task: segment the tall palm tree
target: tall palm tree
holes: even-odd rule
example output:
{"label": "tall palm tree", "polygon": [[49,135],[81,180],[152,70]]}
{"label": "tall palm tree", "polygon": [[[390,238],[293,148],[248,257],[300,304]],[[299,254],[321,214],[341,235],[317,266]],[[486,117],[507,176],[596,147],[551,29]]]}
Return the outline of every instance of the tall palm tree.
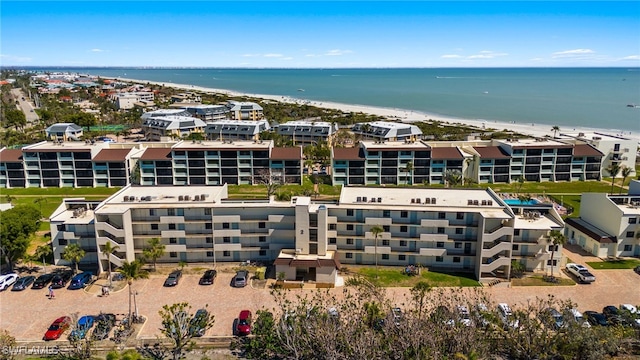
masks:
{"label": "tall palm tree", "polygon": [[552,131],[554,132],[554,139],[556,136],[558,131],[559,132],[560,130],[559,126],[556,125],[552,127],[551,130]]}
{"label": "tall palm tree", "polygon": [[551,255],[551,276],[553,279],[553,271],[554,267],[553,262],[555,252],[558,245],[565,245],[567,240],[566,238],[560,231],[556,230],[552,230],[549,235],[549,238],[548,243],[553,245]]}
{"label": "tall palm tree", "polygon": [[148,243],[148,247],[144,247],[143,254],[146,259],[151,259],[153,263],[153,267],[154,273],[156,270],[156,265],[157,259],[161,257],[165,254],[165,250],[166,246],[162,244],[159,238],[155,237],[150,239]]}
{"label": "tall palm tree", "polygon": [[63,259],[73,262],[75,266],[75,272],[78,273],[78,264],[86,254],[84,250],[77,244],[71,244],[67,245],[62,255]]}
{"label": "tall palm tree", "polygon": [[45,273],[46,273],[46,257],[52,254],[53,250],[50,244],[49,243],[38,246],[35,251],[35,257],[42,260]]}
{"label": "tall palm tree", "polygon": [[451,187],[455,187],[461,184],[462,182],[462,174],[460,171],[456,170],[447,170],[445,173],[445,180],[447,184]]}
{"label": "tall palm tree", "polygon": [[139,260],[135,260],[131,262],[125,261],[119,269],[117,270],[127,281],[129,292],[129,309],[128,313],[129,317],[128,326],[131,326],[132,302],[132,288],[131,286],[134,280],[137,280],[143,278],[148,278],[148,272],[142,270],[142,264]]}
{"label": "tall palm tree", "polygon": [[413,169],[414,169],[412,161],[408,161],[405,167],[405,172],[409,174],[409,177],[405,179],[405,183],[407,183],[410,178],[411,180],[411,184],[413,183],[412,174]]}
{"label": "tall palm tree", "polygon": [[612,178],[611,183],[611,194],[613,194],[613,190],[614,186],[615,178],[619,173],[621,169],[620,165],[616,164],[610,164],[605,170],[609,173]]}
{"label": "tall palm tree", "polygon": [[107,261],[108,267],[108,285],[110,289],[112,285],[111,272],[112,274],[111,266],[110,255],[115,251],[119,249],[119,245],[114,245],[109,241],[107,241],[103,246],[102,252],[105,257]]}
{"label": "tall palm tree", "polygon": [[622,184],[619,191],[619,194],[621,194],[624,187],[624,186],[627,176],[628,178],[632,171],[632,168],[626,166],[622,166],[621,174],[623,179]]}
{"label": "tall palm tree", "polygon": [[376,279],[378,276],[378,259],[377,254],[378,238],[380,234],[384,231],[384,229],[378,225],[376,225],[370,229],[370,231],[374,236],[374,241],[375,259],[376,275]]}

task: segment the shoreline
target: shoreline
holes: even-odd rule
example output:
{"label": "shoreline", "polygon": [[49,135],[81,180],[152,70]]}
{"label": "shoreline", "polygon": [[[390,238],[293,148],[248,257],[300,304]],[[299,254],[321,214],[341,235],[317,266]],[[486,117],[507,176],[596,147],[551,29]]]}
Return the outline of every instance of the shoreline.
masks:
{"label": "shoreline", "polygon": [[[366,105],[350,104],[294,98],[289,96],[244,93],[226,89],[221,89],[169,82],[151,81],[118,77],[103,77],[103,78],[135,83],[144,85],[150,84],[184,90],[200,91],[206,93],[218,93],[230,96],[249,97],[292,104],[316,106],[320,108],[340,110],[344,112],[358,112],[385,117],[407,123],[426,121],[432,120],[457,125],[464,125],[474,127],[480,131],[492,129],[496,131],[507,130],[534,137],[553,136],[552,126],[547,124],[533,123],[522,123],[484,119],[465,119],[412,110],[380,107]],[[613,129],[593,128],[587,127],[565,128],[561,127],[559,133],[600,133],[612,136],[619,136],[634,140],[640,145],[640,129],[635,133]]]}

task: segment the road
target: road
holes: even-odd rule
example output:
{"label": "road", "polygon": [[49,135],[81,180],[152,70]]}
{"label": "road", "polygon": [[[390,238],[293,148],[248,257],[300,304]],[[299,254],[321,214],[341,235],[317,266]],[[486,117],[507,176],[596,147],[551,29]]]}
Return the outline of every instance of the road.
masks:
{"label": "road", "polygon": [[33,104],[27,100],[27,97],[22,90],[23,89],[15,88],[11,90],[13,95],[18,102],[21,109],[26,117],[27,123],[34,123],[38,121],[39,117],[35,111]]}

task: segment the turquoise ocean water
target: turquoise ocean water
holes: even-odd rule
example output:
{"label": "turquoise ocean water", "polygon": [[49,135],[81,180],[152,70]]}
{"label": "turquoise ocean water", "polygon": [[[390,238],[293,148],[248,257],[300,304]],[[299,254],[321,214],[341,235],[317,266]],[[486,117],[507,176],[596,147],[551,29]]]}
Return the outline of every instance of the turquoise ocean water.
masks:
{"label": "turquoise ocean water", "polygon": [[403,69],[207,69],[67,68],[62,70],[97,75],[191,85],[232,90],[244,93],[278,95],[303,99],[404,109],[465,119],[479,119],[557,125],[562,128],[586,127],[638,132],[640,128],[640,108],[630,108],[628,104],[640,105],[640,68],[461,68]]}

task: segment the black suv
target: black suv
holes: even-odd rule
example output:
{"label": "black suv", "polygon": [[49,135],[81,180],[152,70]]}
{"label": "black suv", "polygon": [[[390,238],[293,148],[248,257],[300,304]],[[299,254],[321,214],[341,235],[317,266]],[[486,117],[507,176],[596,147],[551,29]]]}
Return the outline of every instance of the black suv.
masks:
{"label": "black suv", "polygon": [[55,289],[62,288],[66,286],[67,282],[69,282],[73,276],[73,272],[71,271],[62,271],[64,272],[56,273],[54,276],[51,282],[51,286]]}
{"label": "black suv", "polygon": [[199,284],[202,285],[211,285],[213,284],[215,280],[217,275],[217,271],[215,270],[207,270],[201,278],[200,277]]}

